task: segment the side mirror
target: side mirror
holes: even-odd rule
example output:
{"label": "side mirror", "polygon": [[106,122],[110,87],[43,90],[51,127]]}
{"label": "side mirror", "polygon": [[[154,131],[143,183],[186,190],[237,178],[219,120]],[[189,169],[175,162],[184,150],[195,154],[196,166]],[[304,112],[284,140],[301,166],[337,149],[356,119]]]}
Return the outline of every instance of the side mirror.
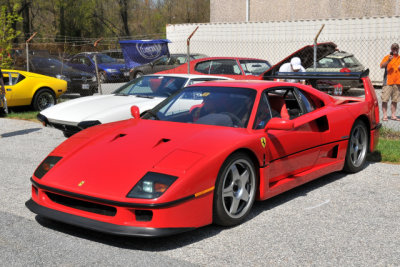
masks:
{"label": "side mirror", "polygon": [[290,130],[294,128],[294,124],[293,121],[285,119],[279,118],[271,118],[267,124],[265,130],[265,131],[272,130]]}
{"label": "side mirror", "polygon": [[131,114],[134,119],[140,119],[140,112],[138,107],[134,105],[134,106],[131,107]]}

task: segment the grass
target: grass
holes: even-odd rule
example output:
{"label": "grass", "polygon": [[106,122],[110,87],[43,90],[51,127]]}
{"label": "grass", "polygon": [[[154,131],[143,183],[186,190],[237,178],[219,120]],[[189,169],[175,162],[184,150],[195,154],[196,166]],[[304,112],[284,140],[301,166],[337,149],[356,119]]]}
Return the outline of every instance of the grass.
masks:
{"label": "grass", "polygon": [[15,110],[11,110],[9,114],[7,114],[8,119],[9,118],[16,119],[27,120],[32,121],[39,122],[37,119],[37,114],[40,112],[36,111],[27,111]]}
{"label": "grass", "polygon": [[[380,137],[379,142],[377,148],[375,152],[368,155],[368,161],[395,163],[400,164],[400,132],[396,131],[386,128],[381,128],[380,133]],[[36,117],[39,112],[35,111],[31,111],[22,109],[13,109],[7,116],[8,118],[17,119],[27,120],[37,122],[39,122]]]}

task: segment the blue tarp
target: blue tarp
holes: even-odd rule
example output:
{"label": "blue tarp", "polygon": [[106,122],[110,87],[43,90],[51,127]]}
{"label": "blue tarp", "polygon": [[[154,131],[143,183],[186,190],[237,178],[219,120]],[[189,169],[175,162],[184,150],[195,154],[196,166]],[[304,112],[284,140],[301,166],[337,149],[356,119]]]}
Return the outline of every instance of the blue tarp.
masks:
{"label": "blue tarp", "polygon": [[119,41],[120,45],[125,61],[125,63],[128,68],[132,68],[153,61],[158,58],[164,55],[169,55],[168,44],[170,41],[166,39],[160,39],[158,40],[133,40]]}

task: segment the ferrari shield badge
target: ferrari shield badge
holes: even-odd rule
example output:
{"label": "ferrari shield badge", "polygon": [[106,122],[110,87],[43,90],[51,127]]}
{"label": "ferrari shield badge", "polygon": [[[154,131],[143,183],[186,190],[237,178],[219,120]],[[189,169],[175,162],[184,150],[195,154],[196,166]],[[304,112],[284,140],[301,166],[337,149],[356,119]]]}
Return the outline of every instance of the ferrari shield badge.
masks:
{"label": "ferrari shield badge", "polygon": [[78,185],[79,187],[83,185],[85,182],[86,181],[81,181]]}
{"label": "ferrari shield badge", "polygon": [[262,147],[265,148],[266,144],[266,139],[267,138],[263,137],[260,139]]}

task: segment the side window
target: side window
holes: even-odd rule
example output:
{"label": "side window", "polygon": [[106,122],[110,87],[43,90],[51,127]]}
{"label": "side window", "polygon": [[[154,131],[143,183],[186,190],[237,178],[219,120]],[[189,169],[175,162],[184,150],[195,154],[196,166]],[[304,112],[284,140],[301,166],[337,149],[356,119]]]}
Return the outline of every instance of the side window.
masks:
{"label": "side window", "polygon": [[268,104],[268,101],[266,93],[263,93],[262,97],[261,97],[259,105],[257,111],[253,127],[253,129],[263,129],[266,125],[273,115],[271,114],[271,110]]}
{"label": "side window", "polygon": [[206,62],[201,62],[197,64],[196,63],[195,70],[196,71],[197,71],[201,73],[208,74],[210,74],[212,63],[212,61],[204,61]]}
{"label": "side window", "polygon": [[76,57],[71,59],[71,63],[77,64],[81,64],[80,63],[79,57]]}
{"label": "side window", "polygon": [[236,75],[240,75],[241,73],[240,68],[237,63],[236,60],[224,59],[220,60],[216,60],[213,62],[213,66],[215,63],[215,68],[212,68],[210,74],[219,74]]}
{"label": "side window", "polygon": [[271,109],[272,117],[279,117],[285,119],[295,119],[303,114],[302,107],[299,102],[298,98],[296,97],[294,92],[294,88],[276,88],[278,89],[268,90],[268,98],[270,105]]}
{"label": "side window", "polygon": [[310,112],[316,109],[316,106],[313,101],[311,97],[305,92],[301,90],[299,90],[299,95],[304,108],[306,113]]}
{"label": "side window", "polygon": [[11,80],[10,79],[10,73],[4,73],[3,71],[3,81],[5,86],[8,86],[13,84],[10,84]]}

